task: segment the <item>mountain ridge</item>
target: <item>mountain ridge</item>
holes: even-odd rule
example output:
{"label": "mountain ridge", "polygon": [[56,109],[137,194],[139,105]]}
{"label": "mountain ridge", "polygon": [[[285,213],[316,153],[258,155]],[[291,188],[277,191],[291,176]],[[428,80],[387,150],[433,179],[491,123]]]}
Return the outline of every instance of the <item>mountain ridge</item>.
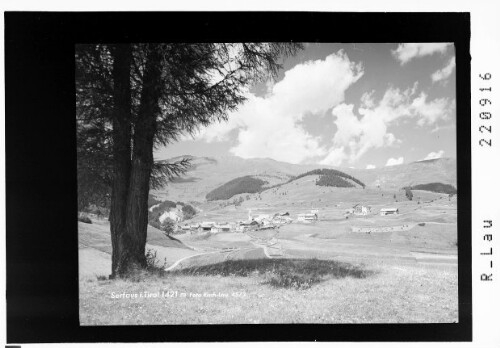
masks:
{"label": "mountain ridge", "polygon": [[183,177],[171,181],[165,188],[152,192],[158,196],[174,200],[204,202],[207,193],[234,179],[245,176],[277,177],[275,184],[281,183],[279,178],[288,178],[300,175],[315,169],[336,169],[361,180],[368,187],[377,188],[400,189],[404,187],[435,182],[456,186],[456,159],[450,158],[442,158],[430,160],[416,161],[405,164],[371,169],[362,169],[313,164],[294,164],[267,158],[258,158],[246,159],[235,156],[199,156],[185,155],[167,159],[167,161],[175,161],[186,157],[191,159],[192,166]]}

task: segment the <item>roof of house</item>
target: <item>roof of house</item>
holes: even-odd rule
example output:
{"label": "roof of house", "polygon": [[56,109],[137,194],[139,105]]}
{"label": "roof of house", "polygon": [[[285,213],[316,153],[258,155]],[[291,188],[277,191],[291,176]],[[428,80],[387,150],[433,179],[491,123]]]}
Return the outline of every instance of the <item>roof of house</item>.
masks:
{"label": "roof of house", "polygon": [[240,222],[240,225],[246,226],[251,225],[256,225],[260,224],[256,221],[253,220],[249,222]]}
{"label": "roof of house", "polygon": [[216,225],[213,227],[224,229],[230,229],[231,227],[231,226],[227,224],[223,225],[219,224],[217,225]]}
{"label": "roof of house", "polygon": [[307,213],[303,214],[298,214],[299,217],[317,217],[317,214],[310,213]]}

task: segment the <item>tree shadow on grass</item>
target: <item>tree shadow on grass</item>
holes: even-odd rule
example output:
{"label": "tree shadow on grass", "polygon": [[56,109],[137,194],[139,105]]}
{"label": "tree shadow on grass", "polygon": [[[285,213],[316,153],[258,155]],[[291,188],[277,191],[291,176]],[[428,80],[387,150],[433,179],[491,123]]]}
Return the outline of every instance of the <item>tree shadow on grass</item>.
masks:
{"label": "tree shadow on grass", "polygon": [[251,260],[230,260],[219,263],[181,269],[171,272],[178,275],[213,276],[236,276],[247,277],[253,275],[257,275],[263,278],[263,283],[279,288],[288,288],[305,289],[309,288],[313,285],[331,279],[339,279],[349,277],[361,279],[373,275],[375,272],[362,267],[343,262],[331,260],[305,259],[255,259]]}

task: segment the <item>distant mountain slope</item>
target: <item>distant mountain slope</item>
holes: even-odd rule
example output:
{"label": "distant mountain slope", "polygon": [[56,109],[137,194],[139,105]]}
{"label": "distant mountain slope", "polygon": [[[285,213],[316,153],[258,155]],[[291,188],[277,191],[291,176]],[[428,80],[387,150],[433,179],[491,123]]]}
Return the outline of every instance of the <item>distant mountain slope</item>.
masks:
{"label": "distant mountain slope", "polygon": [[284,182],[295,176],[307,171],[320,167],[316,165],[299,165],[281,162],[270,159],[245,159],[234,156],[223,156],[211,158],[206,157],[180,156],[175,158],[169,159],[169,161],[177,161],[185,157],[189,157],[192,163],[191,167],[185,175],[180,178],[175,180],[163,189],[154,191],[155,195],[162,199],[187,202],[194,201],[205,201],[207,193],[236,178],[247,176],[252,176],[267,182],[269,186]]}
{"label": "distant mountain slope", "polygon": [[[229,199],[239,194],[246,193],[258,193],[270,189],[274,189],[285,184],[295,181],[304,177],[311,176],[320,177],[315,181],[317,186],[344,187],[364,187],[365,185],[359,180],[338,170],[323,168],[308,171],[299,175],[290,177],[286,182],[287,176],[270,175],[248,176],[240,177],[229,181],[209,192],[206,196],[208,201],[217,200],[224,200]],[[278,179],[277,184],[269,185],[269,182],[260,178],[269,178]]]}
{"label": "distant mountain slope", "polygon": [[439,159],[413,162],[406,164],[370,169],[359,169],[343,168],[342,170],[358,178],[368,186],[373,187],[379,186],[382,188],[394,189],[428,183],[438,182],[452,185],[456,187],[456,160],[449,158],[441,158]]}
{"label": "distant mountain slope", "polygon": [[[161,199],[188,202],[193,201],[202,202],[206,200],[206,195],[213,190],[236,178],[251,176],[268,182],[267,187],[287,182],[292,178],[312,170],[324,168],[334,169],[334,167],[319,165],[300,165],[281,162],[270,159],[245,159],[234,156],[206,157],[180,156],[169,161],[179,160],[184,157],[190,157],[192,165],[188,172],[181,178],[172,182],[166,188],[152,192]],[[378,187],[390,189],[398,189],[407,186],[437,182],[456,186],[456,159],[442,158],[440,159],[416,162],[394,166],[371,169],[338,168],[342,172],[355,178],[369,187]]]}

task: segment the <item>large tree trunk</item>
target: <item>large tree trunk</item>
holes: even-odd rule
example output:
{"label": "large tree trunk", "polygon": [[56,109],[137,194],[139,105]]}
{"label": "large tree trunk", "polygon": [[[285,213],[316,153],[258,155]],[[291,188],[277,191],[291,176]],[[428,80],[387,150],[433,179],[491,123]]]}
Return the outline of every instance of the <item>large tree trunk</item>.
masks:
{"label": "large tree trunk", "polygon": [[123,248],[128,251],[122,255],[120,262],[123,266],[123,270],[127,273],[146,267],[145,247],[147,235],[148,213],[148,199],[150,179],[153,163],[153,143],[156,130],[156,117],[159,112],[159,101],[161,90],[161,56],[157,45],[150,45],[143,78],[143,88],[141,92],[140,105],[134,129],[134,137],[131,172],[127,198],[125,235],[121,240]]}
{"label": "large tree trunk", "polygon": [[131,166],[131,97],[130,74],[132,54],[131,53],[131,45],[115,45],[111,49],[114,60],[113,65],[114,98],[113,123],[113,129],[112,133],[113,141],[114,173],[110,212],[110,225],[112,248],[112,278],[121,273],[123,268],[120,260],[126,251],[122,240],[125,235],[126,217],[126,206],[129,186]]}

